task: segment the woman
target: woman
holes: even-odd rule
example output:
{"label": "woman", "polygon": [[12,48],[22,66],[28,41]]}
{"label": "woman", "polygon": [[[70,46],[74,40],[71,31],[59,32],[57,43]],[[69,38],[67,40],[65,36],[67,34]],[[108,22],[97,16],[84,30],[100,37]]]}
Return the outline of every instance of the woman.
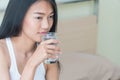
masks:
{"label": "woman", "polygon": [[[57,62],[53,64],[45,64],[44,61],[45,60],[48,58],[56,58],[55,54],[61,53],[60,47],[59,47],[55,45],[48,45],[52,43],[58,44],[60,42],[59,41],[52,39],[44,41],[42,41],[42,37],[50,31],[51,32],[55,32],[57,23],[57,9],[56,4],[54,0],[10,0],[2,23],[0,29],[0,74],[0,80],[58,80],[59,78],[59,62]],[[36,43],[40,43],[37,47]]]}

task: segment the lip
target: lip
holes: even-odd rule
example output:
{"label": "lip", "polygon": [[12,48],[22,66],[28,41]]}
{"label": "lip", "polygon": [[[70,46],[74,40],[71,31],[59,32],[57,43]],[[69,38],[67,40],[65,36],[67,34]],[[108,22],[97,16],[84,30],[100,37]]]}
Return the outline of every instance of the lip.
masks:
{"label": "lip", "polygon": [[38,32],[43,35],[47,34],[47,32]]}

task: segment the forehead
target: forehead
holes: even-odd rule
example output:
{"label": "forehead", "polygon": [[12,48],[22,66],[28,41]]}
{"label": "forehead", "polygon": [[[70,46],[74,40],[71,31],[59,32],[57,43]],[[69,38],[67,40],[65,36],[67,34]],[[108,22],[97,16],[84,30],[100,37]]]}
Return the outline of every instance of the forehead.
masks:
{"label": "forehead", "polygon": [[28,12],[36,12],[49,13],[53,12],[52,4],[46,0],[39,0],[37,1],[31,5],[29,9],[28,8]]}

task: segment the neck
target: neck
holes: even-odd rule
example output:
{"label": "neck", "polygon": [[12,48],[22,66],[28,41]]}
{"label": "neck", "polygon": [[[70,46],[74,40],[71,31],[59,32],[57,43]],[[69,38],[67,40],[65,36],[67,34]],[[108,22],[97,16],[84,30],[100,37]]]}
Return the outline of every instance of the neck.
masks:
{"label": "neck", "polygon": [[16,51],[27,55],[27,53],[30,53],[34,51],[36,46],[35,44],[36,43],[31,40],[23,37],[14,37],[11,39],[12,41]]}

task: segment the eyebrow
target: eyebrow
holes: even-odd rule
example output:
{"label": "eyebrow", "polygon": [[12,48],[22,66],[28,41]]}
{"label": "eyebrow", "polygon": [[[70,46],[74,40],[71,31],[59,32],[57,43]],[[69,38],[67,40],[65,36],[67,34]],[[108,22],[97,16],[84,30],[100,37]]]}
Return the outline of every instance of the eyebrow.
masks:
{"label": "eyebrow", "polygon": [[[34,12],[34,14],[46,15],[44,14],[46,13],[38,12]],[[49,13],[52,14],[54,14],[54,12]]]}

